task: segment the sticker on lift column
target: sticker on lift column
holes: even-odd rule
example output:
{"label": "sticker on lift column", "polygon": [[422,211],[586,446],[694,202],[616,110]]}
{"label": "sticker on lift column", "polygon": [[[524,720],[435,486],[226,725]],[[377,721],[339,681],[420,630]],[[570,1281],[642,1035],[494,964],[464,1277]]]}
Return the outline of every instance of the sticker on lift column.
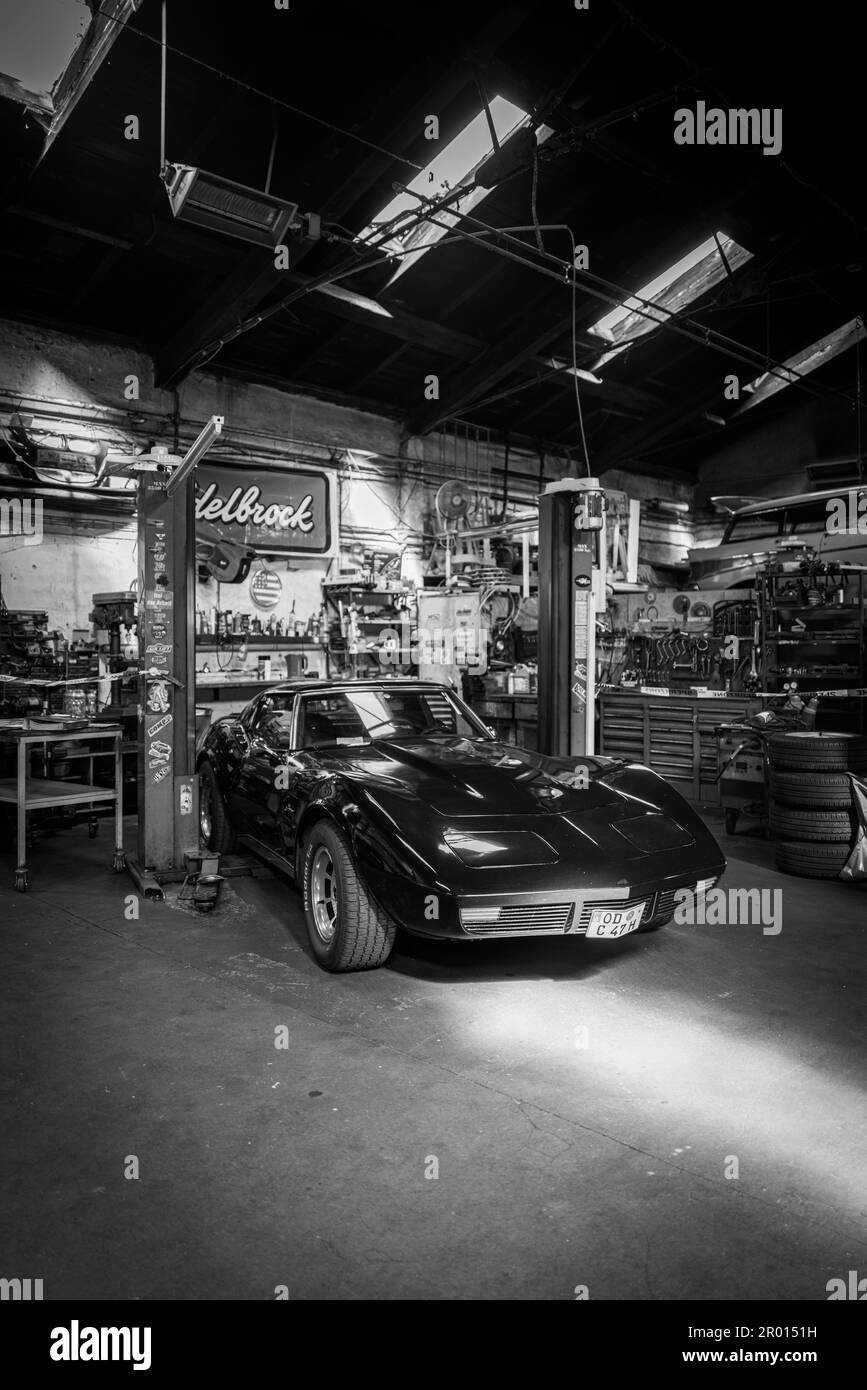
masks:
{"label": "sticker on lift column", "polygon": [[155,680],[150,686],[147,698],[147,707],[150,712],[162,714],[170,709],[169,691],[167,682],[162,680]]}
{"label": "sticker on lift column", "polygon": [[158,740],[150,744],[148,750],[148,757],[155,760],[149,765],[154,766],[158,763],[168,763],[170,759],[172,750],[170,745]]}
{"label": "sticker on lift column", "polygon": [[161,730],[169,725],[173,722],[173,717],[170,713],[161,718],[147,729],[147,734],[148,738],[155,737]]}
{"label": "sticker on lift column", "polygon": [[576,662],[575,676],[576,680],[572,687],[572,692],[575,697],[578,708],[582,711],[586,706],[587,690],[586,669],[582,662],[580,670]]}
{"label": "sticker on lift column", "polygon": [[168,774],[170,769],[169,769],[168,765],[164,765],[154,772],[152,779],[153,783],[160,783]]}

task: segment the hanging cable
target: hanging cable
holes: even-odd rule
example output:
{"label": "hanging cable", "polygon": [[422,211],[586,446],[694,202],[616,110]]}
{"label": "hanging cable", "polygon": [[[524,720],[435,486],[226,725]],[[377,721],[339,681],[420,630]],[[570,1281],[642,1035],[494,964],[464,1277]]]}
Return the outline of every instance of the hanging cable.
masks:
{"label": "hanging cable", "polygon": [[533,225],[535,229],[536,241],[538,249],[543,255],[545,250],[542,238],[537,209],[538,175],[539,166],[538,147],[534,146],[533,156],[531,202],[531,216]]}

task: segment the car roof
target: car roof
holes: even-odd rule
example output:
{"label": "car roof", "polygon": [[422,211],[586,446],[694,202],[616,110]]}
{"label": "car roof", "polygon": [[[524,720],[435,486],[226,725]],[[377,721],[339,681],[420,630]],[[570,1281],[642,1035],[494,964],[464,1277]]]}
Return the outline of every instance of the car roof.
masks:
{"label": "car roof", "polygon": [[850,491],[858,492],[863,490],[857,483],[847,487],[840,487],[827,489],[752,502],[735,510],[730,516],[730,520],[763,513],[781,511],[791,507],[802,506],[843,496]]}

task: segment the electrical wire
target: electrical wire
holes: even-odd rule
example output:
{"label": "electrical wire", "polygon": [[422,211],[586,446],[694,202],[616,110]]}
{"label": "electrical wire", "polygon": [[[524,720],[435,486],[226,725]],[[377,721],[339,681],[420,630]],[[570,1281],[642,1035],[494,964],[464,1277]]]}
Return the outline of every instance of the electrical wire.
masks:
{"label": "electrical wire", "polygon": [[537,209],[538,179],[539,161],[538,146],[534,144],[533,156],[531,198],[531,215],[536,237],[536,242],[539,252],[544,254],[545,249],[542,238]]}

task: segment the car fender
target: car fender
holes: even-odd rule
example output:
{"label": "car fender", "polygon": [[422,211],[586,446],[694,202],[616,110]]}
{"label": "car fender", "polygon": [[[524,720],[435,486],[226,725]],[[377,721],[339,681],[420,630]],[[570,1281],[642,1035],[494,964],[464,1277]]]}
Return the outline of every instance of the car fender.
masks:
{"label": "car fender", "polygon": [[377,797],[375,789],[358,785],[348,778],[330,776],[312,788],[303,806],[294,808],[295,822],[295,872],[297,881],[301,878],[304,841],[312,825],[322,818],[329,818],[341,828],[349,840],[355,864],[367,887],[375,893],[374,880],[381,882],[383,874],[408,880],[434,889],[443,885],[437,884],[433,868],[401,840],[399,824]]}

